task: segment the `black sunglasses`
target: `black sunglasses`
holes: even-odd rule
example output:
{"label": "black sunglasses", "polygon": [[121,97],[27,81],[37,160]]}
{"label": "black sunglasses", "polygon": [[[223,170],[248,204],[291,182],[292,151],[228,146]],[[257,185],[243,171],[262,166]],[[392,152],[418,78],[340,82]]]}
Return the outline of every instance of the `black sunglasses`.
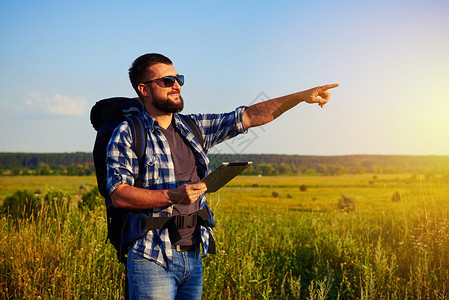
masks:
{"label": "black sunglasses", "polygon": [[155,79],[148,81],[142,83],[145,84],[151,83],[157,81],[163,81],[164,87],[172,87],[175,83],[175,79],[181,87],[184,83],[184,75],[178,75],[176,76],[167,76],[160,78]]}

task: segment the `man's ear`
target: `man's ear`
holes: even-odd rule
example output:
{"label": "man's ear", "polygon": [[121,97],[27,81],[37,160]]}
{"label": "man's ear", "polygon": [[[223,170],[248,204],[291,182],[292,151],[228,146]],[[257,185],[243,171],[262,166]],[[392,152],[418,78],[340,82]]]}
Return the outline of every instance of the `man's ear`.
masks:
{"label": "man's ear", "polygon": [[145,84],[141,83],[138,85],[138,89],[142,96],[148,96],[150,92],[149,91],[149,87]]}

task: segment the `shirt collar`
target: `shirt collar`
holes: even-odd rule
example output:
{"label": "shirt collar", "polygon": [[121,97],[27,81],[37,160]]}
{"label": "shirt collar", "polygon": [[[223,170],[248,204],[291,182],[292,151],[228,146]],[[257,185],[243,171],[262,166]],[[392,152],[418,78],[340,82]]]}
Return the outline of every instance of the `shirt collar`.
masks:
{"label": "shirt collar", "polygon": [[142,118],[145,124],[147,124],[148,127],[151,132],[155,131],[154,130],[159,128],[159,125],[157,121],[152,117],[151,117],[145,109],[143,109],[140,115]]}
{"label": "shirt collar", "polygon": [[[141,112],[141,116],[145,123],[146,124],[148,124],[148,129],[152,132],[156,129],[160,128],[158,123],[157,120],[150,116],[146,110],[145,109]],[[181,131],[181,132],[185,132],[187,129],[186,125],[182,122],[181,118],[179,117],[177,113],[173,114],[175,128]]]}
{"label": "shirt collar", "polygon": [[183,122],[177,113],[175,113],[174,116],[174,121],[176,129],[181,130],[179,131],[185,130],[187,129],[186,125]]}

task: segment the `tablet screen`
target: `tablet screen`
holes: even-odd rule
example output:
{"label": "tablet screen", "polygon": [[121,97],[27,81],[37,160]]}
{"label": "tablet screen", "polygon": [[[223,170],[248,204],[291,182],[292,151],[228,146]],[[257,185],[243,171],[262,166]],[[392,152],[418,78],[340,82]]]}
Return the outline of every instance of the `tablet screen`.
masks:
{"label": "tablet screen", "polygon": [[252,162],[223,162],[220,166],[213,170],[211,173],[201,180],[201,182],[205,182],[207,187],[207,193],[215,192],[252,164]]}

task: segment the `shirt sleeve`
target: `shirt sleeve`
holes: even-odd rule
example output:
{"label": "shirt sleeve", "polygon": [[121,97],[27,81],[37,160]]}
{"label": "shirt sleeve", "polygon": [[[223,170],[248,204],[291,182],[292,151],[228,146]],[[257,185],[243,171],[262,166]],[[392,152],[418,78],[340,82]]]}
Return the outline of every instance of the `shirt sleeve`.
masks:
{"label": "shirt sleeve", "polygon": [[216,145],[233,137],[239,134],[248,132],[244,127],[242,118],[244,109],[247,107],[242,106],[233,111],[228,113],[216,114],[197,114],[192,116],[196,119],[198,125],[202,130],[204,134],[204,148],[209,149]]}
{"label": "shirt sleeve", "polygon": [[121,184],[134,185],[135,178],[134,174],[138,174],[138,159],[132,148],[132,140],[130,127],[129,127],[127,121],[123,122],[114,130],[107,148],[107,156],[106,160],[107,172],[107,183],[106,187],[109,194],[110,194]]}

